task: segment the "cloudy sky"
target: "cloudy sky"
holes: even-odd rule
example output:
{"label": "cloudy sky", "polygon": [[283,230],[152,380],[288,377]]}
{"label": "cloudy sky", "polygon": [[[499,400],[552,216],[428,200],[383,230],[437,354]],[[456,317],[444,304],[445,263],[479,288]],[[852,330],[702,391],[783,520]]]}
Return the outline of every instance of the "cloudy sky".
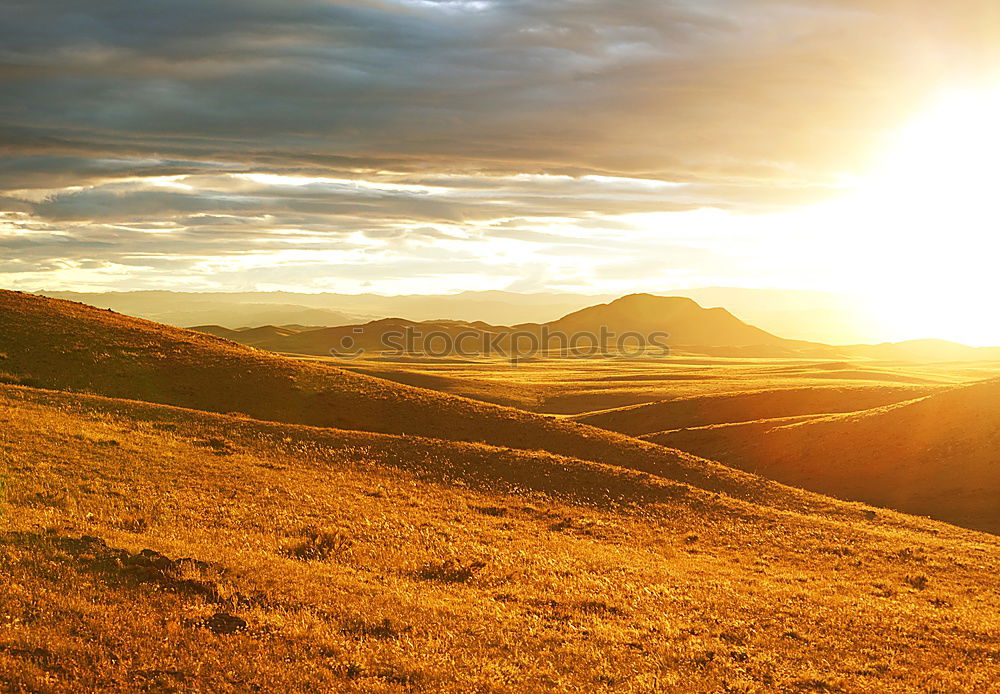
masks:
{"label": "cloudy sky", "polygon": [[[842,200],[862,198],[871,172],[884,170],[907,125],[960,95],[990,94],[1000,82],[1000,10],[993,0],[93,0],[5,0],[0,45],[0,286],[26,289],[281,289],[400,293],[490,288],[617,291],[713,285],[837,288],[878,265],[847,269],[867,239],[881,237],[880,254],[917,236],[910,264],[938,257],[932,243],[892,211],[856,206],[844,214]],[[981,101],[974,100],[932,135],[939,139]],[[927,194],[895,187],[898,203]],[[956,172],[936,170],[931,179],[953,181]],[[940,156],[918,166],[940,169]]]}

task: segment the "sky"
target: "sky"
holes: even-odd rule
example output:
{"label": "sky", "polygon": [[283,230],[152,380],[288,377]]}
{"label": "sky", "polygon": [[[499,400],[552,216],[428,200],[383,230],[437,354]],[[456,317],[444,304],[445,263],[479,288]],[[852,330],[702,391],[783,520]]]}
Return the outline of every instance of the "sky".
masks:
{"label": "sky", "polygon": [[969,325],[996,292],[992,266],[1000,226],[994,204],[1000,154],[992,113],[1000,118],[1000,5],[993,0],[204,0],[5,0],[0,46],[0,286],[28,290],[272,290],[399,293],[434,293],[484,289],[611,293],[705,286],[772,287],[856,292],[895,317],[900,338],[932,334],[977,343],[1000,343],[1000,328]]}

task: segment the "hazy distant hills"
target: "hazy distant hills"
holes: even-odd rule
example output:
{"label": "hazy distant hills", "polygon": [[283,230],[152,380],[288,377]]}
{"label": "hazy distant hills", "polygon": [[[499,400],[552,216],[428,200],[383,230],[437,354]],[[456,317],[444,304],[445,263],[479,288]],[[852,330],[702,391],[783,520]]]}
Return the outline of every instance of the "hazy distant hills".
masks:
{"label": "hazy distant hills", "polygon": [[[328,328],[307,328],[286,325],[234,330],[218,325],[200,325],[193,329],[270,351],[315,356],[377,354],[420,354],[438,357],[460,357],[565,354],[567,346],[579,356],[608,335],[607,345],[613,353],[618,346],[617,339],[631,333],[648,337],[646,346],[662,355],[658,347],[669,346],[670,353],[719,357],[765,358],[856,359],[927,362],[1000,359],[1000,348],[976,348],[940,340],[917,340],[900,343],[838,346],[783,338],[744,322],[724,308],[705,308],[689,298],[635,294],[581,309],[546,323],[522,323],[511,326],[453,320],[413,321],[397,317]],[[557,333],[567,336],[566,342],[554,337]]]}
{"label": "hazy distant hills", "polygon": [[180,327],[195,325],[218,325],[232,329],[270,324],[278,325],[295,324],[322,327],[332,327],[389,317],[399,317],[414,321],[446,319],[485,322],[501,325],[549,321],[567,313],[615,297],[602,295],[592,296],[550,293],[525,294],[496,291],[468,292],[452,295],[383,296],[370,294],[352,295],[328,293],[254,292],[245,293],[203,292],[138,291],[101,293],[43,292],[45,296],[76,301]]}
{"label": "hazy distant hills", "polygon": [[231,329],[276,324],[294,324],[308,326],[342,325],[372,318],[373,314],[341,311],[321,304],[311,305],[295,299],[300,295],[205,293],[192,293],[157,291],[134,292],[84,293],[66,292],[48,292],[41,295],[79,302],[133,316],[180,327],[194,325],[219,325]]}
{"label": "hazy distant hills", "polygon": [[931,339],[913,340],[894,343],[884,343],[872,345],[852,345],[846,348],[853,354],[877,360],[942,361],[962,361],[986,359],[1000,359],[1000,347],[974,347],[945,340]]}
{"label": "hazy distant hills", "polygon": [[632,295],[625,305],[611,296],[488,291],[432,296],[397,296],[250,292],[246,293],[145,291],[97,293],[50,292],[44,294],[180,327],[197,326],[198,330],[269,350],[310,355],[327,355],[347,338],[353,349],[384,350],[383,334],[407,329],[450,333],[480,330],[485,340],[514,328],[532,330],[545,326],[566,332],[593,331],[603,325],[618,333],[664,331],[671,333],[668,343],[678,353],[723,357],[792,357],[924,361],[962,361],[1000,359],[1000,348],[977,348],[941,340],[913,340],[900,343],[863,344],[879,331],[865,323],[846,297],[830,293],[764,289],[706,288],[672,292],[669,297],[646,294]]}
{"label": "hazy distant hills", "polygon": [[[636,345],[640,335],[650,349],[679,346],[689,352],[698,352],[699,347],[717,350],[733,347],[755,354],[774,356],[791,356],[823,346],[784,339],[745,323],[722,308],[705,309],[691,299],[640,294],[623,297],[608,303],[585,308],[548,323],[524,323],[512,326],[496,326],[484,322],[446,321],[442,320],[418,322],[396,318],[373,321],[366,324],[298,331],[269,326],[252,330],[233,331],[219,326],[200,326],[195,329],[275,352],[321,356],[358,350],[369,352],[393,351],[440,356],[478,356],[490,350],[492,356],[575,352],[584,355],[599,345],[614,349]],[[448,352],[448,344],[455,345],[460,349]]]}
{"label": "hazy distant hills", "polygon": [[[47,296],[77,301],[176,326],[217,325],[232,329],[255,326],[296,324],[320,327],[332,327],[393,316],[414,321],[446,319],[502,325],[550,322],[574,311],[614,300],[618,295],[592,295],[546,292],[469,291],[451,295],[384,296],[368,294],[352,295],[329,293],[259,292],[194,292],[138,291],[101,293],[43,292]],[[878,325],[867,319],[855,300],[845,295],[814,291],[710,287],[656,292],[661,295],[687,297],[706,307],[723,307],[753,325],[786,338],[834,344],[877,342],[885,340]]]}

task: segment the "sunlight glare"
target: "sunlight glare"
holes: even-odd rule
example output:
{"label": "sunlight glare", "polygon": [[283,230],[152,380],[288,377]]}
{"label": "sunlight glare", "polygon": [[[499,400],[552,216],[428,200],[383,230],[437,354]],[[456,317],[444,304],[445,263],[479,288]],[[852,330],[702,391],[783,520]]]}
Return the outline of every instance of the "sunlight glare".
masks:
{"label": "sunlight glare", "polygon": [[1000,159],[1000,88],[984,92],[966,92],[950,95],[927,113],[899,131],[887,152],[884,165],[860,186],[857,193],[833,206],[832,215],[846,243],[843,254],[855,291],[867,296],[876,315],[895,339],[938,336],[971,344],[1000,343],[1000,335],[992,318],[992,300],[997,297],[996,262],[999,250],[1000,215],[997,208]]}

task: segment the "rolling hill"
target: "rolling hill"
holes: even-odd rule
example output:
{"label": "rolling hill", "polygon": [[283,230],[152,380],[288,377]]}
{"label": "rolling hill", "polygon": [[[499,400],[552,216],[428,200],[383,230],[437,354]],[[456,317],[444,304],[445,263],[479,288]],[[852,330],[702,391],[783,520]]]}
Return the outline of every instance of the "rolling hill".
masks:
{"label": "rolling hill", "polygon": [[238,329],[231,329],[218,325],[203,325],[190,328],[191,330],[220,337],[250,346],[256,346],[267,343],[273,340],[292,336],[302,331],[302,329],[283,326],[266,325],[255,327],[246,327]]}
{"label": "rolling hill", "polygon": [[992,380],[938,391],[924,397],[864,411],[810,418],[796,422],[769,420],[664,432],[648,436],[649,440],[697,453],[792,485],[843,498],[857,499],[1000,534],[1000,380]]}
{"label": "rolling hill", "polygon": [[290,425],[124,400],[0,385],[0,462],[7,483],[0,510],[0,690],[62,693],[165,691],[543,692],[548,691],[772,691],[987,692],[996,682],[998,539],[927,520],[826,499],[824,516],[777,510],[718,494],[698,493],[695,505],[663,477],[556,455],[451,441]]}
{"label": "rolling hill", "polygon": [[356,322],[372,315],[368,312],[339,311],[323,302],[316,302],[314,295],[279,293],[178,292],[166,291],[135,291],[125,292],[80,293],[76,292],[42,292],[44,296],[85,303],[125,314],[175,326],[218,324],[233,330],[246,326],[297,323],[316,326],[339,325]]}
{"label": "rolling hill", "polygon": [[553,293],[526,294],[498,291],[470,291],[449,295],[397,295],[273,292],[189,292],[148,290],[143,291],[82,293],[78,292],[42,292],[45,296],[80,302],[179,327],[200,324],[220,324],[232,329],[248,325],[299,323],[327,327],[356,323],[361,319],[376,319],[395,316],[419,322],[442,319],[485,320],[495,324],[510,324],[529,321],[543,322],[610,297]]}
{"label": "rolling hill", "polygon": [[[214,691],[686,691],[988,691],[995,681],[999,541],[994,536],[794,489],[683,452],[586,425],[424,390],[64,301],[0,291],[0,583],[0,689],[50,692]],[[917,403],[964,391],[935,393]]]}
{"label": "rolling hill", "polygon": [[645,404],[582,414],[572,417],[576,421],[634,436],[652,434],[662,431],[715,424],[739,422],[802,415],[858,411],[911,399],[932,392],[932,387],[890,385],[877,386],[774,388],[682,397]]}
{"label": "rolling hill", "polygon": [[[474,348],[496,335],[509,332],[510,328],[499,328],[481,323],[474,324],[457,321],[438,321],[418,322],[395,318],[386,318],[360,325],[350,325],[309,330],[286,336],[275,336],[271,339],[261,341],[255,345],[275,352],[318,356],[349,355],[359,351],[370,354],[392,351],[402,355],[408,352],[428,350],[434,355],[438,349],[441,357],[452,357],[448,345],[462,339],[464,345]],[[237,336],[237,341],[246,344],[242,336]],[[432,336],[428,339],[421,336]]]}

